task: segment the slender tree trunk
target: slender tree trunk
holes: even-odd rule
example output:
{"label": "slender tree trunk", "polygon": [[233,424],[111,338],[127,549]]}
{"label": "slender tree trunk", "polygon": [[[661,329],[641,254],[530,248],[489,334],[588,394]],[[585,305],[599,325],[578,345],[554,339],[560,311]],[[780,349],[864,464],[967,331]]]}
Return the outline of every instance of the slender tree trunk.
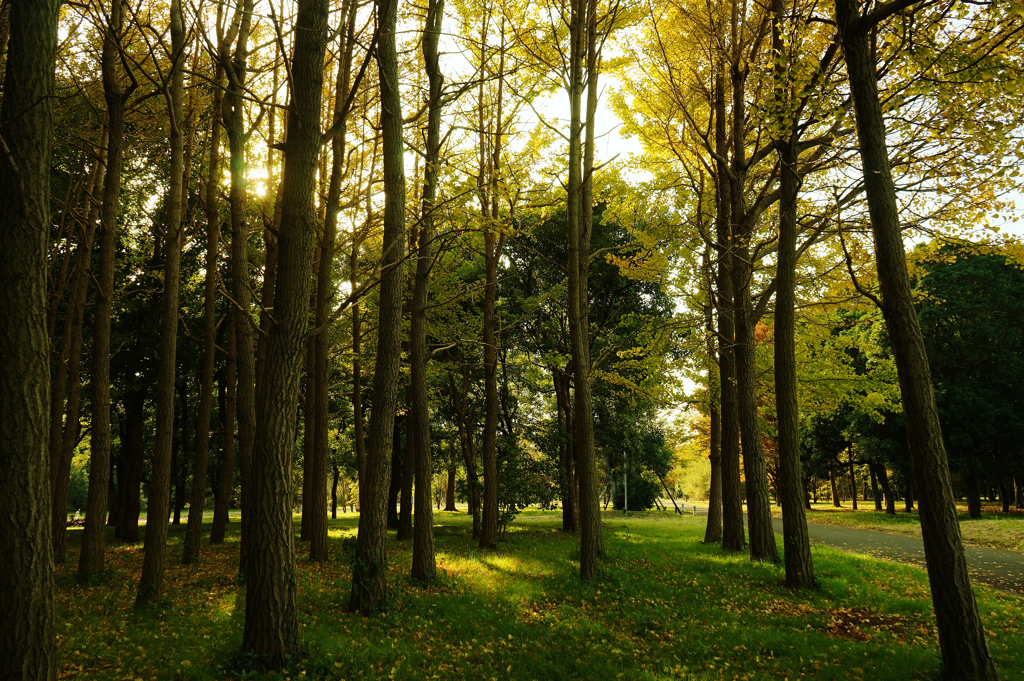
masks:
{"label": "slender tree trunk", "polygon": [[101,56],[101,67],[107,113],[108,139],[108,154],[101,215],[98,267],[95,279],[96,295],[93,310],[93,335],[91,383],[91,430],[89,487],[85,524],[78,567],[78,578],[87,580],[103,571],[105,563],[105,518],[110,465],[110,338],[116,233],[121,174],[125,116],[125,96],[118,79],[117,65],[119,61],[123,8],[121,0],[113,0]]}
{"label": "slender tree trunk", "polygon": [[1014,491],[1012,478],[1005,478],[1000,479],[1000,499],[1003,513],[1009,513],[1010,507],[1014,500]]}
{"label": "slender tree trunk", "polygon": [[[300,524],[300,541],[309,541],[309,520],[310,516],[309,501],[311,497],[311,482],[314,434],[316,417],[315,412],[315,405],[316,395],[313,380],[314,349],[315,341],[314,337],[309,337],[305,345],[305,390],[301,396],[303,431],[302,462],[302,494]],[[320,251],[318,247],[314,258],[313,275],[315,280],[317,268],[316,262],[319,258]]]}
{"label": "slender tree trunk", "polygon": [[[436,569],[431,501],[432,471],[429,408],[427,397],[427,368],[426,317],[432,262],[432,241],[434,237],[434,216],[441,142],[440,136],[443,78],[439,64],[438,46],[444,10],[444,0],[428,0],[422,43],[422,49],[429,85],[428,118],[421,219],[418,234],[418,247],[412,305],[410,345],[412,416],[408,431],[414,443],[416,501],[412,566],[412,579],[424,582],[434,581]],[[449,473],[451,493],[450,505],[454,506],[454,468]]]}
{"label": "slender tree trunk", "polygon": [[10,30],[0,123],[4,155],[0,165],[0,263],[0,388],[0,557],[0,678],[18,681],[57,679],[55,630],[48,424],[50,390],[49,349],[46,325],[47,248],[50,220],[50,150],[52,138],[52,111],[59,3],[53,0],[19,0],[10,8]]}
{"label": "slender tree trunk", "polygon": [[170,173],[165,209],[167,217],[164,233],[164,269],[156,405],[156,431],[145,537],[145,556],[136,599],[136,608],[161,601],[165,564],[167,524],[174,422],[177,326],[179,310],[182,239],[182,198],[184,161],[183,124],[185,26],[180,0],[171,0],[170,15],[172,58],[169,87]]}
{"label": "slender tree trunk", "polygon": [[230,511],[230,501],[234,485],[236,388],[236,364],[237,338],[235,328],[236,316],[230,315],[228,321],[229,327],[228,354],[224,379],[226,386],[225,410],[223,416],[224,441],[220,484],[215,507],[210,539],[211,544],[223,544]]}
{"label": "slender tree trunk", "polygon": [[927,357],[912,298],[895,191],[889,163],[885,128],[876,79],[876,65],[867,32],[875,27],[862,19],[856,0],[835,0],[836,16],[853,99],[867,197],[875,243],[876,262],[885,320],[897,366],[913,471],[922,499],[920,519],[945,674],[958,680],[997,678],[970,582],[952,490]]}
{"label": "slender tree trunk", "polygon": [[1016,510],[1024,510],[1024,478],[1019,477],[1015,477],[1014,480],[1016,491]]}
{"label": "slender tree trunk", "polygon": [[704,322],[707,335],[707,352],[708,388],[710,484],[708,513],[704,539],[705,544],[719,543],[722,539],[722,513],[723,509],[721,443],[722,428],[720,411],[721,399],[721,381],[717,359],[717,347],[713,314],[714,306],[714,296],[710,257],[710,249],[706,248],[702,257],[702,278],[708,294],[708,301],[704,308]]}
{"label": "slender tree trunk", "polygon": [[[736,377],[733,284],[731,272],[733,265],[733,248],[729,170],[725,161],[718,161],[716,169],[716,230],[718,263],[716,272],[720,387],[721,393],[721,450],[723,517],[722,547],[727,551],[741,551],[745,544],[740,473],[739,438],[739,422],[736,392]],[[715,144],[720,159],[725,159],[728,151],[727,125],[723,74],[716,75],[715,94]]]}
{"label": "slender tree trunk", "polygon": [[[221,128],[219,116],[214,115],[211,119],[209,170],[205,190],[204,210],[207,223],[207,231],[204,292],[203,346],[195,453],[189,512],[183,550],[182,562],[189,565],[200,555],[203,511],[205,507],[207,470],[210,445],[214,368],[216,349],[216,297],[217,269],[220,235],[220,216],[218,192],[220,177],[220,148]],[[223,105],[223,90],[219,87],[214,89],[212,111],[219,112]],[[223,67],[217,64],[215,81],[219,84],[223,81]]]}
{"label": "slender tree trunk", "polygon": [[247,567],[246,614],[242,649],[267,659],[272,665],[279,665],[299,646],[290,484],[303,350],[307,331],[310,281],[316,230],[316,218],[313,206],[318,156],[321,143],[320,117],[329,4],[326,0],[299,0],[295,23],[294,53],[292,60],[292,105],[288,126],[282,196],[282,219],[278,237],[278,255],[274,318],[267,340],[267,358],[257,407],[261,426],[256,433],[251,467],[253,494],[249,508],[251,523],[247,522],[252,550]]}
{"label": "slender tree trunk", "polygon": [[449,462],[447,473],[447,480],[445,496],[445,504],[444,511],[450,511],[454,512],[458,510],[455,504],[455,493],[457,474],[457,464],[454,455]]}
{"label": "slender tree trunk", "polygon": [[[94,235],[102,197],[101,192],[105,175],[107,140],[107,129],[103,128],[100,145],[96,152],[96,158],[91,185],[87,198],[90,207],[78,246],[71,286],[71,297],[64,331],[68,388],[66,410],[63,427],[51,432],[51,438],[56,436],[56,441],[51,440],[50,446],[52,467],[51,476],[53,545],[55,563],[63,563],[65,558],[68,493],[71,465],[75,447],[80,433],[81,385],[81,362],[84,318],[90,275]],[[56,414],[56,420],[59,426],[61,414]]]}
{"label": "slender tree trunk", "polygon": [[244,98],[248,51],[247,43],[254,0],[242,0],[237,14],[238,30],[234,54],[230,54],[230,40],[221,40],[220,61],[228,78],[223,105],[224,130],[229,142],[231,186],[229,195],[231,220],[230,272],[231,283],[230,292],[233,302],[236,373],[235,405],[238,443],[237,454],[240,469],[242,522],[239,571],[247,575],[250,535],[248,524],[251,470],[255,432],[255,365],[251,321],[251,280],[249,274],[247,207],[248,201],[246,179]]}
{"label": "slender tree trunk", "polygon": [[398,88],[398,70],[396,46],[397,0],[376,0],[379,31],[377,58],[381,97],[381,124],[383,136],[384,183],[384,249],[381,264],[378,340],[372,399],[373,409],[369,426],[365,484],[360,485],[360,519],[349,609],[368,615],[376,610],[386,594],[386,488],[390,477],[393,424],[396,408],[401,341],[402,273],[401,263],[404,253],[405,227],[405,183],[402,130],[401,94]]}
{"label": "slender tree trunk", "polygon": [[139,524],[141,512],[141,491],[145,453],[145,427],[146,423],[145,404],[145,390],[137,390],[124,397],[126,440],[122,441],[122,452],[119,476],[124,478],[123,489],[115,536],[126,543],[138,543],[140,539]]}
{"label": "slender tree trunk", "polygon": [[477,457],[475,445],[467,420],[467,399],[469,387],[468,368],[464,365],[462,369],[462,381],[461,390],[457,391],[453,375],[449,372],[449,383],[457,413],[460,442],[465,460],[469,504],[468,514],[473,516],[472,537],[478,540],[480,531],[480,502],[479,485],[477,471]]}
{"label": "slender tree trunk", "polygon": [[872,495],[875,506],[875,511],[881,511],[883,510],[881,493],[879,487],[874,465],[869,463],[870,484],[871,484]]}
{"label": "slender tree trunk", "polygon": [[593,437],[592,407],[590,377],[589,340],[586,334],[587,262],[589,255],[589,225],[583,225],[583,155],[581,147],[581,106],[584,62],[587,56],[588,1],[575,0],[571,3],[570,32],[571,49],[569,93],[570,99],[570,116],[567,227],[568,255],[568,314],[574,385],[574,447],[578,458],[577,473],[579,477],[580,554],[581,578],[590,580],[597,575],[597,558],[601,548],[599,504],[596,475],[596,461]]}
{"label": "slender tree trunk", "polygon": [[402,541],[412,539],[412,499],[414,476],[413,446],[410,425],[411,400],[410,387],[405,386],[405,407],[406,415],[399,420],[403,427],[403,436],[400,450],[401,454],[401,467],[400,504],[398,529],[396,538]]}
{"label": "slender tree trunk", "polygon": [[852,450],[850,453],[850,474],[851,492],[852,506],[853,510],[858,510],[857,489],[854,460]]}
{"label": "slender tree trunk", "polygon": [[[346,0],[341,11],[345,18],[346,30],[342,48],[342,58],[338,68],[335,86],[334,125],[341,124],[341,132],[332,138],[331,149],[332,157],[326,204],[326,213],[318,274],[315,310],[315,325],[319,330],[314,339],[312,389],[315,395],[314,402],[315,424],[311,457],[308,463],[310,471],[309,488],[303,490],[305,499],[308,492],[310,560],[318,562],[328,560],[326,492],[328,453],[329,398],[329,379],[328,360],[329,340],[327,328],[329,311],[332,298],[331,291],[337,222],[342,178],[345,172],[346,127],[344,105],[348,92],[354,38],[356,1]],[[311,380],[307,376],[307,389]]]}
{"label": "slender tree trunk", "polygon": [[337,464],[332,464],[331,505],[331,519],[337,519],[337,496],[339,477],[339,469]]}

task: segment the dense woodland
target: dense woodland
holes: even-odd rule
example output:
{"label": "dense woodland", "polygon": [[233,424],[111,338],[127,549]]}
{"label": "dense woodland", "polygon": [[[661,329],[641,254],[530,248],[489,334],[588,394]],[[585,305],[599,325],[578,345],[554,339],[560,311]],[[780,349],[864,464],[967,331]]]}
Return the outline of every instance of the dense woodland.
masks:
{"label": "dense woodland", "polygon": [[[611,503],[640,509],[685,495],[710,502],[705,541],[760,561],[784,562],[787,587],[816,585],[803,510],[817,497],[868,499],[891,513],[919,505],[943,664],[950,679],[996,679],[966,567],[954,503],[964,497],[980,516],[982,496],[1024,507],[1024,246],[990,227],[1011,218],[1024,149],[1021,3],[907,0],[810,2],[559,0],[536,2],[257,0],[170,2],[4,0],[0,14],[0,137],[0,556],[0,678],[56,678],[53,565],[73,560],[84,583],[104,575],[110,525],[117,542],[145,542],[135,607],[161,602],[168,562],[201,563],[206,544],[223,542],[232,509],[241,509],[240,573],[246,578],[243,649],[274,667],[299,648],[294,555],[329,560],[327,519],[341,507],[360,511],[348,609],[372,617],[387,594],[388,528],[413,545],[411,578],[430,584],[436,571],[432,509],[466,504],[480,548],[493,548],[527,505],[561,508],[563,530],[578,534],[580,578],[594,579],[604,554],[600,508]],[[611,112],[638,152],[603,158],[600,117]],[[187,525],[182,553],[169,552],[164,520]],[[770,525],[770,504],[781,504],[785,533],[781,557]],[[80,553],[67,551],[68,524],[85,520]],[[294,512],[302,513],[299,544],[291,531]]]}

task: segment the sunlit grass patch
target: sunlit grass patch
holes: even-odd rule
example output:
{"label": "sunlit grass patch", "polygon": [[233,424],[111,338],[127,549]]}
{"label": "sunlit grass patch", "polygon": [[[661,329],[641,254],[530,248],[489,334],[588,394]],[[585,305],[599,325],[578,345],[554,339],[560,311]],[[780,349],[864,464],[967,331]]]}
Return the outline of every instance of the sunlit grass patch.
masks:
{"label": "sunlit grass patch", "polygon": [[[795,594],[784,588],[781,566],[750,563],[745,552],[724,554],[719,546],[702,545],[703,519],[654,513],[603,516],[606,551],[597,580],[582,582],[578,576],[578,541],[560,530],[560,513],[528,511],[496,550],[480,550],[470,536],[471,518],[458,512],[436,515],[438,581],[425,588],[408,579],[412,545],[389,538],[389,596],[383,611],[370,619],[348,613],[351,548],[358,518],[350,516],[330,522],[331,560],[318,564],[308,562],[306,544],[296,542],[298,603],[303,650],[284,672],[266,678],[394,679],[767,679],[930,679],[940,670],[927,578],[921,570],[819,547],[813,548],[820,589]],[[236,677],[245,670],[233,662],[241,640],[246,590],[237,578],[237,543],[205,548],[199,565],[180,566],[180,529],[171,531],[165,604],[140,614],[131,609],[142,558],[141,546],[119,546],[110,555],[111,576],[89,587],[73,580],[75,550],[59,573],[60,655],[63,675],[68,678],[216,679]],[[1002,678],[1024,677],[1024,614],[1020,598],[979,588],[979,602]]]}

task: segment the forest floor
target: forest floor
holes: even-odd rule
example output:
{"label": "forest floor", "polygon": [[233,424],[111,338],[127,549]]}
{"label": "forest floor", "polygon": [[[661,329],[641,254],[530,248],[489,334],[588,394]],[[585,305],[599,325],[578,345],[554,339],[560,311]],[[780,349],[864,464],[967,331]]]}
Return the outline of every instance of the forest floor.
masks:
{"label": "forest floor", "polygon": [[[1009,513],[1002,513],[998,504],[983,505],[983,515],[981,519],[968,519],[966,503],[957,506],[964,544],[1024,553],[1024,511],[1013,510]],[[828,504],[814,504],[811,511],[807,513],[807,520],[811,522],[868,529],[887,533],[921,537],[920,520],[916,509],[908,514],[903,509],[902,504],[898,504],[896,515],[887,515],[883,512],[875,511],[873,502],[859,502],[859,510],[853,510],[847,499],[843,508],[836,508]],[[781,518],[781,510],[773,505],[773,515]]]}
{"label": "forest floor", "polygon": [[[815,545],[813,551],[820,589],[793,593],[786,589],[781,566],[750,563],[745,554],[723,554],[719,547],[701,544],[705,519],[656,512],[604,515],[604,534],[608,552],[596,581],[580,582],[577,539],[560,531],[561,512],[529,511],[521,515],[497,550],[480,551],[470,537],[470,519],[460,512],[434,515],[440,580],[428,589],[410,583],[411,544],[389,540],[389,603],[381,614],[367,619],[347,613],[349,566],[357,519],[352,513],[330,523],[331,561],[319,565],[308,562],[304,543],[296,542],[298,598],[303,650],[284,671],[265,677],[277,679],[698,679],[937,679],[940,660],[926,574],[919,569]],[[69,532],[69,560],[57,571],[58,637],[62,679],[191,679],[258,678],[239,651],[244,614],[244,587],[237,578],[238,524],[233,522],[227,544],[205,548],[200,563],[185,568],[179,561],[183,526],[171,528],[164,604],[140,613],[131,609],[142,560],[142,545],[110,545],[106,578],[89,586],[74,579],[80,529]],[[978,586],[978,603],[1001,678],[1024,678],[1024,599]]]}

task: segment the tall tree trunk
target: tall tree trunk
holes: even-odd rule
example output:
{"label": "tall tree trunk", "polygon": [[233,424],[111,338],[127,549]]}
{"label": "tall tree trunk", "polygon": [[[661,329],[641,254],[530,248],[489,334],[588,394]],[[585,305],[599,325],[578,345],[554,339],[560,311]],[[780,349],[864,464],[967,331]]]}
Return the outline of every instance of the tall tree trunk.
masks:
{"label": "tall tree trunk", "polygon": [[105,549],[105,517],[110,466],[110,348],[115,248],[124,134],[126,96],[120,84],[117,70],[123,26],[123,6],[121,0],[113,0],[101,56],[101,68],[107,114],[108,138],[108,154],[101,215],[98,267],[95,279],[96,295],[93,310],[93,335],[91,383],[91,430],[89,487],[85,524],[78,567],[78,578],[86,580],[104,571]]}
{"label": "tall tree trunk", "polygon": [[[203,512],[205,507],[207,474],[210,444],[214,369],[216,350],[216,299],[217,269],[220,235],[220,216],[218,191],[220,178],[220,148],[221,128],[219,116],[213,115],[211,121],[209,168],[205,190],[204,206],[207,228],[204,292],[203,346],[193,478],[187,525],[184,541],[182,560],[184,564],[191,564],[200,554]],[[216,87],[213,94],[212,112],[220,112],[223,105],[223,88]],[[223,80],[223,65],[217,64],[215,80],[219,86]]]}
{"label": "tall tree trunk", "polygon": [[581,532],[580,552],[581,578],[588,579],[595,578],[600,547],[600,521],[593,433],[589,351],[586,322],[586,304],[588,283],[586,277],[589,254],[589,225],[583,225],[583,172],[583,156],[581,148],[581,107],[584,61],[587,57],[588,9],[590,3],[585,0],[575,0],[571,3],[570,32],[571,50],[569,87],[570,113],[567,225],[568,257],[568,314],[574,385],[574,446],[578,459],[580,528]]}
{"label": "tall tree trunk", "polygon": [[288,124],[282,196],[282,221],[278,236],[278,255],[274,318],[267,340],[267,358],[258,404],[259,422],[251,465],[253,496],[247,509],[251,514],[249,541],[252,548],[247,567],[246,614],[242,648],[268,660],[272,665],[280,665],[298,646],[296,591],[290,484],[303,351],[308,323],[309,288],[316,231],[316,218],[313,205],[318,157],[321,141],[320,116],[329,4],[326,0],[299,0],[295,23],[294,51],[292,61],[292,104]]}
{"label": "tall tree trunk", "polygon": [[[782,506],[784,555],[787,587],[792,588],[807,588],[815,583],[812,558],[804,508],[804,495],[799,446],[799,418],[795,350],[797,202],[801,180],[797,172],[798,163],[796,126],[796,121],[787,131],[789,139],[779,144],[780,177],[779,232],[774,344],[775,386],[778,422],[779,464],[779,500]],[[780,57],[785,49],[783,19],[785,12],[783,0],[772,0],[772,22],[773,51]],[[790,97],[783,73],[776,74],[776,91],[779,104],[789,105]]]}
{"label": "tall tree trunk", "polygon": [[730,175],[732,186],[730,194],[733,243],[735,247],[732,263],[735,341],[736,395],[746,492],[750,559],[778,562],[777,548],[771,522],[770,499],[756,401],[756,377],[755,318],[750,290],[753,275],[749,249],[752,229],[745,199],[745,189],[748,164],[745,153],[746,134],[745,85],[750,67],[735,54],[731,66],[732,104],[732,153]]}
{"label": "tall tree trunk", "polygon": [[223,104],[224,130],[229,142],[231,186],[229,195],[231,220],[230,272],[234,322],[236,371],[235,408],[237,423],[237,456],[240,468],[242,521],[239,571],[247,575],[250,535],[248,524],[251,471],[255,432],[255,365],[251,321],[251,304],[248,245],[249,230],[246,221],[248,199],[246,181],[244,98],[248,54],[247,43],[254,0],[241,0],[232,24],[237,27],[237,42],[233,56],[230,51],[231,36],[220,41],[219,57],[228,78]]}
{"label": "tall tree trunk", "polygon": [[54,0],[20,0],[10,8],[11,37],[9,42],[0,123],[4,152],[0,166],[0,263],[0,388],[0,567],[0,678],[20,681],[57,679],[55,631],[48,422],[50,390],[49,349],[46,325],[46,277],[49,218],[52,111],[59,3]]}
{"label": "tall tree trunk", "polygon": [[875,60],[868,34],[875,26],[862,18],[857,0],[835,0],[836,17],[853,99],[866,192],[875,244],[876,262],[885,320],[897,366],[913,472],[922,500],[920,517],[927,565],[945,673],[955,679],[995,679],[997,675],[988,648],[971,585],[959,527],[927,357],[911,293],[894,183],[891,174],[882,111],[877,86]]}
{"label": "tall tree trunk", "polygon": [[224,379],[226,386],[225,410],[222,416],[224,436],[220,484],[215,507],[210,539],[210,544],[219,544],[223,543],[229,518],[230,500],[233,489],[235,456],[236,373],[237,339],[235,328],[236,316],[229,314],[229,327],[228,354]]}
{"label": "tall tree trunk", "polygon": [[349,609],[368,615],[376,609],[386,594],[386,488],[390,477],[393,424],[396,408],[401,341],[402,271],[401,264],[404,254],[405,228],[405,183],[402,130],[401,94],[398,88],[398,70],[396,44],[397,0],[376,0],[379,35],[377,57],[381,99],[381,125],[383,136],[384,185],[384,226],[379,303],[378,343],[366,458],[365,484],[360,485],[360,519]]}
{"label": "tall tree trunk", "polygon": [[[426,373],[427,366],[426,317],[432,262],[432,241],[434,237],[434,218],[441,140],[440,136],[443,78],[439,65],[438,47],[444,10],[444,0],[428,0],[422,43],[422,51],[429,84],[428,118],[421,219],[418,234],[418,248],[412,306],[410,345],[412,416],[408,431],[414,442],[416,504],[411,578],[424,582],[433,582],[436,570],[431,499],[432,494],[431,445]],[[453,483],[455,478],[450,472],[449,479]],[[454,493],[449,503],[454,504]]]}
{"label": "tall tree trunk", "polygon": [[170,0],[171,57],[172,61],[168,84],[170,143],[170,174],[165,209],[167,217],[164,232],[164,271],[156,403],[156,430],[145,536],[145,556],[135,604],[138,608],[161,600],[165,565],[168,506],[169,502],[174,415],[177,327],[179,310],[182,239],[182,202],[184,154],[183,118],[185,29],[180,0]]}
{"label": "tall tree trunk", "polygon": [[[309,523],[307,528],[310,541],[310,560],[318,562],[328,560],[326,490],[328,457],[329,389],[328,355],[329,341],[327,328],[331,294],[336,231],[342,180],[345,170],[346,131],[344,106],[348,93],[354,40],[356,1],[346,0],[341,11],[346,17],[341,61],[338,66],[335,88],[334,115],[333,126],[341,125],[340,132],[332,138],[331,149],[332,154],[331,169],[326,200],[326,216],[321,244],[314,315],[318,331],[314,338],[312,385],[314,396],[315,427],[313,433],[312,455],[308,463],[310,470],[309,490],[303,489],[304,500],[309,493]],[[306,376],[309,390],[310,377]]]}
{"label": "tall tree trunk", "polygon": [[[71,286],[71,297],[64,330],[66,354],[62,355],[67,367],[67,393],[66,416],[63,420],[63,427],[51,431],[51,438],[56,437],[56,441],[50,441],[51,463],[52,525],[54,557],[56,563],[63,563],[65,558],[68,492],[72,459],[80,432],[81,386],[81,369],[84,317],[89,284],[94,236],[102,197],[101,192],[104,180],[107,154],[107,129],[103,128],[100,145],[97,149],[92,181],[87,196],[89,208],[78,246]],[[51,419],[61,424],[61,414],[51,414]]]}
{"label": "tall tree trunk", "polygon": [[[718,259],[716,277],[717,291],[716,302],[718,321],[718,332],[721,420],[721,451],[723,518],[722,546],[725,551],[741,551],[745,545],[739,447],[739,422],[736,391],[736,377],[733,280],[731,272],[734,260],[731,209],[732,205],[729,169],[724,160],[720,160],[716,167],[716,248]],[[725,159],[728,153],[727,123],[723,74],[720,66],[715,85],[715,144],[719,159]]]}

